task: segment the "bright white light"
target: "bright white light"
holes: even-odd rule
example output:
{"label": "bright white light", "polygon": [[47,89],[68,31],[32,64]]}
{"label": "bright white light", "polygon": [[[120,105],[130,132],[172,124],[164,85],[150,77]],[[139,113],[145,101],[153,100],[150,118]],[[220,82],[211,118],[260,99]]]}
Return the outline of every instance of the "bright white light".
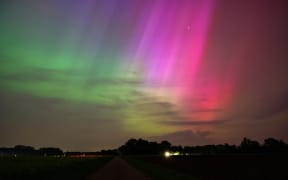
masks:
{"label": "bright white light", "polygon": [[170,152],[166,151],[164,154],[165,157],[170,157],[171,156]]}

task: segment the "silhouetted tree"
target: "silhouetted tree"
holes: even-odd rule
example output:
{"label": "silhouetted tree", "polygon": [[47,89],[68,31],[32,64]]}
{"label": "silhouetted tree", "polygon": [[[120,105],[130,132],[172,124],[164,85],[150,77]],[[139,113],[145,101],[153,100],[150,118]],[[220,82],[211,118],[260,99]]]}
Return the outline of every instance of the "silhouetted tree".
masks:
{"label": "silhouetted tree", "polygon": [[99,154],[104,155],[118,155],[118,150],[116,149],[110,149],[106,150],[101,150],[101,153]]}
{"label": "silhouetted tree", "polygon": [[260,144],[257,141],[251,140],[245,137],[242,141],[239,148],[240,148],[240,151],[244,153],[254,153],[261,152]]}
{"label": "silhouetted tree", "polygon": [[37,152],[34,148],[34,147],[31,146],[17,145],[14,147],[14,154],[23,155],[30,155],[37,154]]}
{"label": "silhouetted tree", "polygon": [[159,145],[159,149],[160,153],[164,153],[162,152],[169,150],[171,147],[171,143],[165,140],[163,142],[162,140],[160,144]]}
{"label": "silhouetted tree", "polygon": [[64,155],[63,151],[59,148],[48,147],[46,148],[40,148],[39,151],[41,155],[45,155],[49,156],[54,155]]}
{"label": "silhouetted tree", "polygon": [[263,148],[265,152],[284,152],[288,150],[287,145],[281,140],[277,140],[273,138],[268,138],[264,140]]}
{"label": "silhouetted tree", "polygon": [[163,141],[159,144],[156,142],[150,142],[146,140],[141,139],[135,140],[137,139],[130,139],[122,146],[118,148],[118,149],[121,154],[139,155],[150,154],[158,154],[170,149],[171,145],[172,144],[167,141]]}
{"label": "silhouetted tree", "polygon": [[183,151],[183,147],[181,146],[172,146],[169,148],[167,149],[173,152],[177,152],[182,153]]}

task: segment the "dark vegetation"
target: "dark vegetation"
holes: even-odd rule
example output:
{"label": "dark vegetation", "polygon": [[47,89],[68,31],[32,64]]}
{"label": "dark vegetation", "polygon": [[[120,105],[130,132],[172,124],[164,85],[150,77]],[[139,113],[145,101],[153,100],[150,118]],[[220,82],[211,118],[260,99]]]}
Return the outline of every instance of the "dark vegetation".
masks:
{"label": "dark vegetation", "polygon": [[[123,145],[116,149],[104,150],[97,152],[63,152],[61,149],[52,147],[36,149],[30,146],[18,145],[12,148],[0,148],[0,180],[5,179],[83,179],[96,169],[104,165],[112,156],[121,155],[131,164],[148,175],[155,179],[219,179],[223,180],[238,179],[288,179],[286,169],[288,162],[288,145],[284,141],[271,138],[266,138],[262,144],[258,142],[244,137],[239,145],[220,144],[216,145],[192,146],[174,146],[167,141],[157,142],[152,142],[141,139],[130,139]],[[163,157],[165,151],[173,153],[177,152],[177,156]]]}
{"label": "dark vegetation", "polygon": [[[224,155],[213,156],[209,155],[204,155],[202,156],[172,156],[168,158],[163,157],[159,156],[151,156],[147,157],[143,156],[138,156],[128,157],[132,160],[132,164],[136,167],[145,172],[152,177],[163,177],[168,172],[177,172],[176,174],[182,173],[186,175],[188,174],[195,179],[206,180],[259,180],[257,179],[266,180],[284,180],[288,179],[287,169],[288,157],[286,156],[272,156],[260,155],[256,156],[248,155],[228,155],[230,156]],[[170,173],[169,177],[173,177],[173,173]],[[161,169],[157,168],[161,166]]]}
{"label": "dark vegetation", "polygon": [[284,154],[288,153],[288,145],[284,141],[271,138],[266,138],[262,144],[258,142],[247,138],[243,138],[242,142],[238,146],[234,145],[224,144],[213,145],[195,146],[173,146],[170,142],[166,141],[159,142],[152,142],[142,139],[132,139],[128,140],[125,144],[116,149],[103,150],[96,152],[64,152],[59,148],[47,147],[49,148],[42,148],[36,149],[30,146],[18,145],[12,148],[0,148],[0,156],[10,155],[14,156],[23,155],[29,155],[52,156],[87,156],[110,155],[162,155],[166,151],[174,152],[178,152],[183,155],[201,155],[234,154]]}
{"label": "dark vegetation", "polygon": [[11,148],[0,148],[0,156],[7,155],[15,155],[13,156],[22,155],[32,155],[49,156],[60,156],[64,155],[63,151],[59,148],[47,147],[49,148],[43,148],[35,149],[34,147],[21,145],[16,145],[15,147]]}
{"label": "dark vegetation", "polygon": [[20,180],[27,179],[32,180],[36,179],[47,180],[57,180],[62,179],[77,180],[84,179],[91,173],[102,166],[112,158],[110,157],[86,158],[61,157],[41,156],[21,156],[17,157],[9,156],[0,157],[0,180]]}
{"label": "dark vegetation", "polygon": [[[261,179],[266,180],[283,179],[288,179],[288,175],[286,171],[288,162],[288,145],[282,141],[271,138],[266,138],[262,144],[258,142],[244,137],[242,141],[238,146],[226,144],[198,146],[173,146],[165,141],[157,145],[155,143],[146,141],[141,139],[136,140],[134,139],[129,140],[127,143],[119,148],[120,153],[129,156],[125,156],[127,161],[147,174],[156,179],[189,179],[212,180],[210,179],[220,180],[243,179],[248,180]],[[180,156],[163,157],[164,151],[176,152],[180,152]],[[145,152],[149,152],[151,155],[145,155]],[[147,151],[143,151],[143,149],[150,149]],[[162,156],[157,156],[157,154],[162,154]]]}
{"label": "dark vegetation", "polygon": [[259,153],[266,154],[283,154],[288,153],[288,145],[283,141],[272,138],[268,138],[264,140],[263,145],[258,142],[247,138],[243,138],[243,139],[239,146],[226,144],[213,145],[195,146],[173,146],[167,141],[163,141],[160,143],[155,142],[151,142],[141,139],[135,140],[137,139],[131,139],[127,141],[124,145],[118,148],[118,152],[123,155],[157,155],[162,154],[166,151],[174,152],[178,152],[183,155],[206,155],[229,154],[256,154],[254,153],[261,154]]}
{"label": "dark vegetation", "polygon": [[[149,162],[149,160],[142,160],[144,159],[148,159],[152,158],[151,160],[155,158],[156,156],[151,156],[143,158],[143,155],[142,158],[138,156],[138,157],[132,156],[134,157],[129,156],[131,157],[125,157],[125,160],[130,164],[136,168],[140,170],[153,179],[162,180],[198,180],[194,176],[188,173],[182,172],[184,171],[179,171],[168,166],[163,166],[162,164],[155,162],[157,163],[153,163],[153,161]],[[159,157],[159,156],[156,157],[160,158]]]}

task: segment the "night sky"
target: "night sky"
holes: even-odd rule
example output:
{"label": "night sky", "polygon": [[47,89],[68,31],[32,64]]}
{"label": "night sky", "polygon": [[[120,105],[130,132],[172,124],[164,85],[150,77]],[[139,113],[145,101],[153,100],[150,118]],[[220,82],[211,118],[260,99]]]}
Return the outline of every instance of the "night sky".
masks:
{"label": "night sky", "polygon": [[0,146],[14,146],[18,144],[30,145],[35,147],[54,146],[67,150],[79,150],[92,151],[107,148],[117,148],[130,138],[144,138],[150,140],[168,140],[177,145],[199,145],[215,143],[225,143],[238,144],[244,136],[260,141],[270,136],[288,142],[288,20],[287,1],[275,0],[114,0],[1,0],[0,5]]}

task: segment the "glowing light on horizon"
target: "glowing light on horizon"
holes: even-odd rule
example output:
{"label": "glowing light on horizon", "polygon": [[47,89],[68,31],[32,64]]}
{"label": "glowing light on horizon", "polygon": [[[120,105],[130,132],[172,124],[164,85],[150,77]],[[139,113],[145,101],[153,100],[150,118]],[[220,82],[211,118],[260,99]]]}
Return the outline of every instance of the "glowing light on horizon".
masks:
{"label": "glowing light on horizon", "polygon": [[164,155],[166,158],[173,156],[180,156],[181,155],[180,152],[172,152],[166,151],[165,150]]}
{"label": "glowing light on horizon", "polygon": [[166,151],[164,154],[164,156],[168,158],[169,157],[171,156],[170,152]]}

